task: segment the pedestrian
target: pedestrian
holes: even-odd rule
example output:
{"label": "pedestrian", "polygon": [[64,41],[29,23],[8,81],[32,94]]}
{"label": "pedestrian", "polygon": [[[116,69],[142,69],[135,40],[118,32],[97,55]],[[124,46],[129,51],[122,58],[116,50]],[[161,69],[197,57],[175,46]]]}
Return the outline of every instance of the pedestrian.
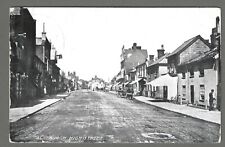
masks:
{"label": "pedestrian", "polygon": [[214,90],[213,88],[209,94],[209,111],[213,110],[213,105],[214,97],[213,96]]}
{"label": "pedestrian", "polygon": [[44,86],[44,94],[47,94],[46,86]]}

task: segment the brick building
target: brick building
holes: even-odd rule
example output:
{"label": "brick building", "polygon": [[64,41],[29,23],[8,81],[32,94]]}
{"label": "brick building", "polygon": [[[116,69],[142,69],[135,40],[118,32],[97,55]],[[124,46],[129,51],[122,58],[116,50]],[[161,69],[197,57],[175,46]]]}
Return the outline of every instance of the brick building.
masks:
{"label": "brick building", "polygon": [[40,91],[41,95],[44,94],[51,94],[52,92],[51,88],[52,82],[52,66],[50,65],[51,59],[50,60],[51,54],[52,43],[48,40],[48,39],[46,35],[45,29],[45,25],[43,23],[43,29],[42,36],[40,37],[36,37],[36,49],[35,53],[38,58],[43,62],[44,66],[44,72],[42,74],[42,78],[40,79],[44,80],[41,82],[43,83],[40,88],[41,89]]}
{"label": "brick building", "polygon": [[35,68],[34,62],[35,48],[36,26],[36,21],[31,15],[27,8],[17,7],[15,8],[11,8],[10,11],[10,79],[10,96],[12,104],[13,104],[17,103],[21,101],[25,101],[31,98],[36,96],[37,88],[35,82],[35,72],[34,74]]}
{"label": "brick building", "polygon": [[136,42],[135,44],[134,42],[132,48],[126,49],[123,46],[122,51],[122,52],[120,56],[121,58],[121,63],[120,61],[121,67],[121,69],[118,75],[117,76],[117,82],[122,82],[124,88],[124,83],[130,82],[132,82],[128,80],[131,79],[130,74],[130,72],[136,68],[136,66],[143,64],[146,60],[148,56],[147,50],[146,49],[142,49],[141,46],[137,46]]}
{"label": "brick building", "polygon": [[[211,46],[208,41],[204,39],[199,35],[186,41],[168,56],[168,61],[169,65],[168,67],[170,75],[174,76],[178,76],[178,90],[177,95],[181,97],[183,102],[190,104],[199,105],[208,105],[208,94],[213,88],[216,92],[217,86],[217,71],[215,68],[215,61],[214,57],[217,51],[211,49]],[[217,94],[215,91],[215,98]]]}

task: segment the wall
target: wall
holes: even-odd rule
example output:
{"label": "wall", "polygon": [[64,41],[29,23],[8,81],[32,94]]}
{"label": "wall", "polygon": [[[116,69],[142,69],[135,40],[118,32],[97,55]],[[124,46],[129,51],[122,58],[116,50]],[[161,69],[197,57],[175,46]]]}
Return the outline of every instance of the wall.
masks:
{"label": "wall", "polygon": [[203,41],[199,39],[190,46],[182,52],[180,53],[179,58],[180,59],[178,64],[181,64],[186,62],[190,60],[191,59],[195,58],[201,54],[203,54],[205,52],[210,50],[210,48],[203,42],[201,42]]}
{"label": "wall", "polygon": [[164,74],[168,73],[168,67],[166,66],[159,66],[159,74],[158,72],[159,75],[157,76],[162,76],[160,75]]}
{"label": "wall", "polygon": [[133,69],[132,68],[137,66],[139,62],[139,64],[145,63],[146,60],[148,55],[147,56],[147,51],[145,50],[136,49],[134,50],[127,50],[127,55],[130,54],[132,54],[128,57],[130,58],[125,58],[124,64],[124,68],[126,72],[129,70]]}
{"label": "wall", "polygon": [[[214,89],[214,96],[216,99],[217,93],[217,71],[213,69],[212,65],[209,64],[211,63],[205,63],[203,64],[199,64],[194,67],[194,77],[192,78],[190,78],[190,72],[186,72],[184,69],[182,72],[185,72],[185,79],[182,79],[182,73],[178,73],[178,95],[181,95],[183,98],[183,100],[188,102],[191,103],[190,86],[190,85],[194,85],[194,104],[196,104],[205,105],[206,101],[202,102],[198,100],[200,100],[200,85],[204,85],[205,87],[205,100],[207,100],[207,106],[208,104],[209,106],[208,100],[211,89]],[[199,77],[199,72],[198,67],[204,67],[204,77]],[[186,87],[186,97],[183,97],[182,86],[185,85]]]}
{"label": "wall", "polygon": [[41,59],[43,63],[45,62],[43,56],[44,58],[43,46],[41,45],[36,45],[36,56],[40,59]]}

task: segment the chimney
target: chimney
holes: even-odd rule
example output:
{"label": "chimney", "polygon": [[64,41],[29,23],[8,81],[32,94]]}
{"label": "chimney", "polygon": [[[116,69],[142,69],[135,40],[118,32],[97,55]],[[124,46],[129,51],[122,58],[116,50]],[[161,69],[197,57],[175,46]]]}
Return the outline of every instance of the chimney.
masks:
{"label": "chimney", "polygon": [[217,33],[220,33],[220,28],[219,24],[220,20],[218,16],[216,18],[216,27]]}
{"label": "chimney", "polygon": [[219,36],[220,30],[219,21],[220,21],[219,17],[216,17],[216,27],[214,28],[212,28],[212,34],[210,35],[211,43],[211,47],[213,48],[219,45],[219,40],[217,38],[218,34]]}
{"label": "chimney", "polygon": [[164,53],[165,49],[164,51],[164,47],[165,46],[161,45],[161,49],[159,49],[157,50],[158,54],[158,59],[165,55]]}
{"label": "chimney", "polygon": [[141,50],[141,46],[137,46],[136,48]]}
{"label": "chimney", "polygon": [[137,43],[133,43],[132,49],[136,49],[137,47]]}
{"label": "chimney", "polygon": [[45,25],[45,23],[43,23],[43,29],[42,36],[42,40],[44,40],[45,42],[46,38]]}
{"label": "chimney", "polygon": [[154,59],[154,55],[149,55],[149,61],[153,61]]}
{"label": "chimney", "polygon": [[205,39],[205,41],[209,44],[210,44],[209,41],[209,39]]}

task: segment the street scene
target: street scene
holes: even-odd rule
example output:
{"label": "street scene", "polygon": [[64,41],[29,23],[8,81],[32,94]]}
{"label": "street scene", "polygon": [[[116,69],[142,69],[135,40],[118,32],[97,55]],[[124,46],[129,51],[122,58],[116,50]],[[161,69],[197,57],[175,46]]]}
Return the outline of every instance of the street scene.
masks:
{"label": "street scene", "polygon": [[161,109],[150,105],[144,104],[126,99],[119,98],[115,95],[110,93],[90,91],[91,90],[81,90],[74,92],[65,100],[51,106],[35,114],[30,117],[11,124],[10,127],[10,133],[14,141],[27,142],[46,142],[89,143],[200,143],[205,142],[203,143],[217,142],[219,137],[218,134],[219,128],[218,124],[211,123],[196,119],[172,112]]}
{"label": "street scene", "polygon": [[9,109],[9,143],[16,143],[221,143],[221,69],[220,52],[221,36],[221,20],[219,8],[144,8],[85,8],[73,7],[69,8],[13,7],[9,9],[10,17],[9,47],[10,57],[10,86]]}

